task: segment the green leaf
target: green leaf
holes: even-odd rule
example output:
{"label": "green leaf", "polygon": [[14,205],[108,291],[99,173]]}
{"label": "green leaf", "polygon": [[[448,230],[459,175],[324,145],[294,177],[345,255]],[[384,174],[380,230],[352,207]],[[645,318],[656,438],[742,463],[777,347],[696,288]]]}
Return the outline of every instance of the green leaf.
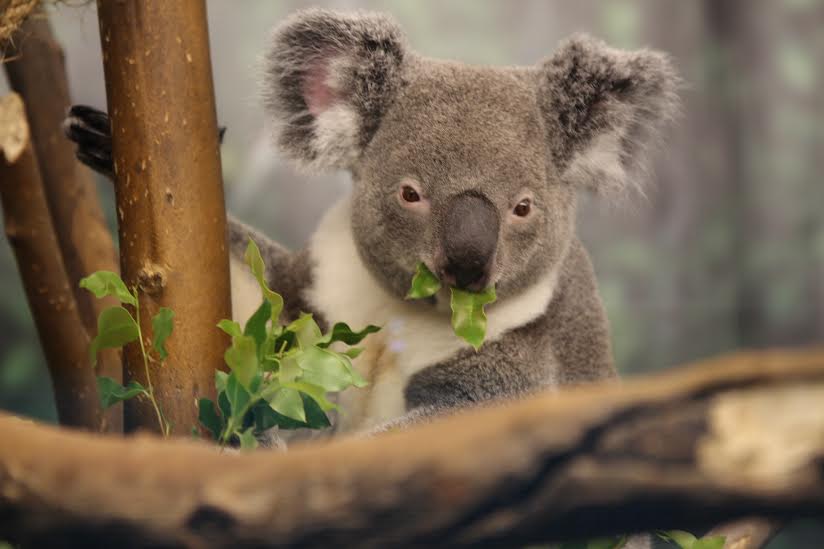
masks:
{"label": "green leaf", "polygon": [[321,410],[325,412],[337,408],[335,404],[328,400],[326,396],[326,392],[322,387],[309,383],[301,381],[296,382],[286,383],[285,382],[284,387],[288,387],[296,390],[308,396],[317,403]]}
{"label": "green leaf", "polygon": [[694,535],[686,531],[674,530],[656,532],[662,539],[676,543],[681,549],[692,549],[697,539]]}
{"label": "green leaf", "polygon": [[213,440],[218,440],[225,426],[223,418],[217,413],[215,405],[211,399],[201,397],[198,401],[198,421],[211,433]]}
{"label": "green leaf", "polygon": [[311,397],[304,393],[301,393],[301,397],[304,403],[304,407],[307,419],[305,427],[313,429],[322,429],[330,427],[331,424],[325,412],[323,411],[318,402]]}
{"label": "green leaf", "polygon": [[[226,391],[221,395],[225,395],[231,412],[228,414],[221,408],[225,418],[234,417],[236,420],[241,419],[240,416],[244,409],[249,403],[251,396],[244,386],[238,380],[234,372],[228,376],[226,384]],[[219,402],[220,405],[220,397]]]}
{"label": "green leaf", "polygon": [[487,323],[484,306],[495,301],[497,297],[493,286],[481,293],[473,293],[453,288],[451,290],[452,326],[455,333],[474,347],[477,352],[485,338]]}
{"label": "green leaf", "polygon": [[218,393],[225,391],[228,377],[229,373],[217,370],[215,372],[215,386]]}
{"label": "green leaf", "polygon": [[292,430],[302,428],[321,429],[330,427],[331,423],[325,413],[313,399],[302,392],[300,395],[303,402],[304,409],[306,416],[306,422],[301,422],[278,413],[274,410],[264,401],[259,401],[252,409],[254,417],[255,427],[258,432],[264,431],[272,427],[277,426],[282,429]]}
{"label": "green leaf", "polygon": [[253,337],[240,335],[232,338],[232,345],[224,354],[225,361],[238,381],[246,388],[248,389],[253,378],[258,370],[258,361],[256,344]]}
{"label": "green leaf", "polygon": [[243,335],[252,336],[258,346],[262,345],[266,339],[266,324],[269,320],[271,316],[271,302],[264,300],[254,314],[248,320],[244,328]]}
{"label": "green leaf", "polygon": [[353,366],[352,361],[346,353],[341,353],[334,351],[329,351],[333,354],[342,362],[350,375],[352,380],[352,385],[358,388],[363,388],[369,384]]}
{"label": "green leaf", "polygon": [[161,360],[165,360],[169,356],[165,346],[165,342],[171,334],[173,330],[173,324],[174,312],[170,309],[165,307],[161,307],[156,315],[152,318],[153,340],[152,346],[158,354]]}
{"label": "green leaf", "polygon": [[125,387],[113,379],[105,376],[97,376],[97,385],[101,406],[106,409],[117,403],[130,399],[141,394],[148,394],[146,389],[138,382],[132,381]]}
{"label": "green leaf", "polygon": [[372,325],[367,326],[359,332],[353,331],[346,323],[338,322],[333,327],[331,331],[323,337],[318,346],[324,348],[335,342],[342,342],[349,346],[359,344],[367,335],[380,331],[379,327]]}
{"label": "green leaf", "polygon": [[358,357],[363,351],[365,349],[357,347],[351,347],[342,353],[351,359],[354,359]]}
{"label": "green leaf", "polygon": [[437,277],[433,274],[423,262],[419,262],[416,268],[416,272],[413,278],[409,292],[407,294],[406,299],[418,299],[430,297],[438,292],[442,287],[440,282]]}
{"label": "green leaf", "polygon": [[244,258],[252,273],[258,282],[262,292],[263,296],[271,305],[270,316],[273,325],[276,325],[283,308],[283,300],[281,296],[269,288],[265,279],[265,265],[257,245],[250,236]]}
{"label": "green leaf", "polygon": [[249,451],[253,450],[258,447],[258,442],[254,434],[254,427],[250,427],[245,430],[239,433],[238,436],[240,443],[240,447],[241,451]]}
{"label": "green leaf", "polygon": [[282,385],[284,385],[293,381],[303,373],[295,355],[281,359],[279,362],[279,366],[278,379]]}
{"label": "green leaf", "polygon": [[[219,393],[218,398],[218,406],[222,417],[226,420],[231,417],[232,413],[232,406],[227,395],[226,391]],[[228,384],[228,375],[227,377],[227,386]]]}
{"label": "green leaf", "polygon": [[307,313],[302,313],[299,318],[288,325],[284,329],[284,333],[294,333],[300,346],[305,348],[313,345],[320,341],[322,337],[321,331],[317,324],[314,320],[312,315]]}
{"label": "green leaf", "polygon": [[228,319],[222,319],[216,326],[229,335],[233,337],[240,337],[244,335],[240,327],[239,323]]}
{"label": "green leaf", "polygon": [[297,338],[295,333],[284,328],[284,330],[274,339],[272,347],[273,352],[280,355],[293,349],[297,343]]}
{"label": "green leaf", "polygon": [[312,345],[296,356],[296,360],[302,371],[301,380],[321,387],[327,391],[340,391],[352,385],[353,378],[347,365],[335,353]]}
{"label": "green leaf", "polygon": [[692,546],[692,549],[723,549],[726,541],[726,536],[710,536],[708,537],[703,537],[695,541]]}
{"label": "green leaf", "polygon": [[126,309],[120,306],[116,306],[107,309],[100,313],[98,320],[98,332],[96,337],[92,340],[90,348],[90,353],[92,364],[96,363],[97,352],[102,349],[109,348],[119,348],[126,344],[138,339],[139,335],[138,327],[134,319]]}
{"label": "green leaf", "polygon": [[257,432],[262,432],[279,425],[279,421],[282,416],[271,409],[268,403],[263,400],[259,400],[256,404],[252,406],[251,410],[254,420],[254,424]]}
{"label": "green leaf", "polygon": [[306,418],[303,403],[299,392],[295,389],[287,387],[281,387],[268,401],[270,406],[278,413],[285,416],[306,423]]}
{"label": "green leaf", "polygon": [[85,288],[94,294],[98,299],[107,296],[113,296],[123,303],[137,306],[137,298],[128,289],[118,274],[108,271],[98,271],[82,279],[79,284],[81,288]]}

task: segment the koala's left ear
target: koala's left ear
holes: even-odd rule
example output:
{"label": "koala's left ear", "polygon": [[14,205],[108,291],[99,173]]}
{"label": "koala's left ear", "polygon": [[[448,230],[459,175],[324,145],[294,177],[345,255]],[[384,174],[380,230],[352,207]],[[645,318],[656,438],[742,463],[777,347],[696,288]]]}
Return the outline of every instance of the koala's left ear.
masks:
{"label": "koala's left ear", "polygon": [[273,119],[278,145],[289,156],[303,166],[319,170],[351,167],[370,140],[402,81],[401,73],[406,52],[404,39],[397,25],[385,16],[371,13],[345,14],[327,10],[312,9],[299,12],[289,18],[275,30],[271,49],[265,60],[266,66],[264,93],[267,110]]}
{"label": "koala's left ear", "polygon": [[680,81],[668,57],[662,53],[646,50],[628,52],[610,48],[602,42],[585,35],[578,35],[566,41],[539,69],[539,102],[545,120],[551,156],[563,180],[601,192],[622,189],[633,183],[643,162],[643,152],[654,136],[661,123],[673,117],[678,107],[676,91]]}

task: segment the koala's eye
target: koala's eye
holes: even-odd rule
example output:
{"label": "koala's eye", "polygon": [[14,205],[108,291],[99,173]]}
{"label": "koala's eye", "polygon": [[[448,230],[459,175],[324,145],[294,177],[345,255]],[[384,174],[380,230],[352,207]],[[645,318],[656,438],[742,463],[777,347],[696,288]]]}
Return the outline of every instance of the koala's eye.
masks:
{"label": "koala's eye", "polygon": [[531,209],[531,199],[525,198],[518,203],[513,210],[514,214],[519,217],[526,217],[530,213]]}
{"label": "koala's eye", "polygon": [[408,185],[404,185],[401,190],[401,195],[404,201],[411,203],[418,202],[422,199],[419,194],[415,189]]}

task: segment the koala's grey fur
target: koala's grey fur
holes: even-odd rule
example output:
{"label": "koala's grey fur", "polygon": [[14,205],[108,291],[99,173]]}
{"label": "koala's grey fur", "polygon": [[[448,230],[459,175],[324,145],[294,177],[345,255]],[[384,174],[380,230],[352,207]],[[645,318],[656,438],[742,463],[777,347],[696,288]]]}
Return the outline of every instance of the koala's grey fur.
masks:
{"label": "koala's grey fur", "polygon": [[[315,169],[347,169],[353,176],[350,226],[360,261],[376,283],[397,300],[403,300],[418,262],[436,263],[442,238],[437,220],[448,213],[450,198],[467,191],[478,193],[496,205],[505,220],[520,192],[529,192],[536,211],[529,223],[502,223],[494,265],[494,281],[500,302],[518,298],[553,273],[557,278],[552,296],[543,313],[487,342],[478,353],[466,347],[410,376],[403,388],[407,411],[420,418],[418,410],[443,410],[531,392],[537,389],[614,377],[608,329],[589,259],[574,233],[576,194],[581,187],[607,192],[635,184],[643,153],[659,123],[673,116],[678,80],[667,56],[651,51],[622,52],[581,34],[568,40],[547,60],[534,67],[482,67],[424,58],[411,51],[397,25],[382,15],[310,10],[296,13],[276,29],[266,64],[264,85],[267,109],[276,124],[276,143],[300,165]],[[267,259],[271,281],[293,310],[307,306],[324,317],[329,311],[309,297],[316,272],[324,269],[303,252],[298,261],[276,248]],[[427,216],[415,216],[397,206],[395,197],[400,180],[414,179],[432,205]]]}

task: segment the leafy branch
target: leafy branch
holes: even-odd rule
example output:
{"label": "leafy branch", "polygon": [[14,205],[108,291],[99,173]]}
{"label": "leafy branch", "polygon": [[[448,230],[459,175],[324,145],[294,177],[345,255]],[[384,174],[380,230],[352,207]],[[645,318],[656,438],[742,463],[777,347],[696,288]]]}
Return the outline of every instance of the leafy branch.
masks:
{"label": "leafy branch", "polygon": [[99,314],[97,325],[97,336],[91,341],[90,352],[92,365],[96,363],[98,351],[108,348],[119,348],[136,340],[139,342],[146,375],[146,387],[135,380],[124,386],[110,377],[98,376],[97,381],[102,408],[106,409],[115,404],[142,395],[150,401],[155,411],[161,431],[165,437],[171,433],[171,426],[166,420],[156,398],[149,367],[149,362],[157,361],[162,365],[168,355],[165,344],[173,329],[174,311],[162,307],[152,319],[152,349],[157,356],[156,360],[147,350],[140,324],[140,308],[137,289],[129,290],[118,274],[108,271],[98,271],[80,281],[80,287],[87,289],[98,298],[113,296],[123,304],[133,306],[135,313],[134,317],[123,305],[107,308]]}
{"label": "leafy branch", "polygon": [[359,331],[353,331],[346,323],[337,323],[324,335],[310,314],[301,314],[298,319],[285,326],[278,324],[283,307],[282,297],[268,288],[265,278],[264,264],[257,246],[251,239],[244,257],[261,289],[263,302],[242,328],[236,321],[222,320],[217,326],[232,337],[232,344],[223,356],[231,372],[216,372],[217,404],[206,397],[198,401],[199,421],[221,445],[237,440],[243,450],[257,446],[257,436],[271,428],[293,429],[302,428],[321,429],[330,425],[327,413],[337,407],[326,394],[367,385],[365,381],[353,366],[352,361],[361,351],[354,346],[379,328],[370,325]]}
{"label": "leafy branch", "polygon": [[[340,321],[324,335],[311,314],[301,314],[298,319],[285,326],[279,324],[284,299],[266,285],[264,263],[257,245],[250,239],[244,258],[261,289],[263,302],[242,328],[239,323],[224,318],[217,326],[231,337],[232,344],[223,355],[230,372],[215,371],[217,402],[202,397],[197,402],[199,422],[220,445],[238,442],[242,449],[255,448],[258,435],[271,428],[294,429],[301,428],[320,429],[331,425],[326,413],[338,407],[328,397],[328,393],[342,391],[352,387],[364,387],[367,383],[354,367],[352,361],[361,351],[356,345],[380,328],[370,325],[357,332]],[[111,296],[134,308],[135,317],[122,305],[103,310],[98,319],[98,333],[89,347],[93,364],[100,349],[119,347],[138,340],[146,373],[146,387],[135,380],[124,386],[109,377],[97,377],[102,407],[107,408],[119,402],[140,396],[148,398],[155,410],[162,433],[167,436],[172,432],[156,398],[148,363],[158,361],[162,365],[168,356],[165,344],[173,329],[174,311],[162,307],[152,319],[152,347],[147,351],[140,325],[140,308],[136,289],[131,291],[116,273],[99,271],[83,279],[80,284],[98,297]]]}

